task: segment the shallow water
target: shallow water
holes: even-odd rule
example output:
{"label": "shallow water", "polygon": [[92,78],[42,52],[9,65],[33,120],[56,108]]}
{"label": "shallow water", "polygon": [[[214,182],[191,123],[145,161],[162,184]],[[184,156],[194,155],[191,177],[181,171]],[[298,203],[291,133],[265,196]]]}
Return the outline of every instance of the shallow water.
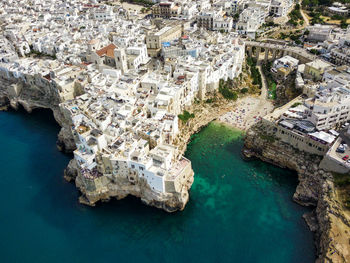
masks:
{"label": "shallow water", "polygon": [[59,129],[50,111],[35,111],[31,114],[20,112],[0,112],[0,162],[1,166],[0,195],[2,206],[0,213],[0,242],[1,262],[176,262],[314,262],[314,250],[312,236],[301,216],[307,210],[292,202],[292,196],[297,184],[296,176],[293,172],[277,168],[259,161],[246,162],[241,159],[240,152],[242,145],[241,134],[214,122],[193,137],[185,156],[191,159],[195,175],[195,181],[191,190],[191,199],[184,211],[171,214],[144,205],[134,197],[119,201],[115,201],[92,208],[81,205],[77,202],[78,194],[73,184],[65,182],[63,178],[63,170],[71,157],[57,151],[55,143]]}

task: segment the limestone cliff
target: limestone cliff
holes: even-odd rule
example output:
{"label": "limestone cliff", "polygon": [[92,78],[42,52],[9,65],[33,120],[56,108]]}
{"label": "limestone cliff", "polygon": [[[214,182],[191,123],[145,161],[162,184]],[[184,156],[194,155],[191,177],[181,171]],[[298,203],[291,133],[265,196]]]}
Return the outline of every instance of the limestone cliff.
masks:
{"label": "limestone cliff", "polygon": [[287,77],[287,79],[280,83],[277,83],[276,92],[276,98],[274,102],[277,108],[283,105],[284,105],[298,96],[302,93],[302,89],[301,88],[297,88],[295,84],[295,74],[291,74],[291,75]]}
{"label": "limestone cliff", "polygon": [[68,181],[75,180],[76,185],[83,195],[79,199],[80,202],[87,205],[94,206],[99,201],[109,201],[111,198],[122,199],[129,195],[132,195],[141,199],[142,203],[162,209],[168,212],[173,212],[179,210],[183,210],[189,199],[189,191],[193,182],[194,175],[192,169],[189,169],[185,176],[181,185],[181,189],[179,192],[169,193],[160,193],[152,190],[145,180],[140,179],[135,182],[131,182],[125,178],[120,177],[116,178],[111,175],[101,177],[99,181],[86,180],[78,171],[78,166],[74,158],[72,159],[66,168],[64,177]]}
{"label": "limestone cliff", "polygon": [[282,142],[273,136],[265,133],[264,127],[261,122],[248,129],[245,139],[245,145],[243,152],[246,157],[256,157],[262,160],[284,168],[295,170],[298,174],[299,183],[293,198],[298,203],[302,205],[315,207],[312,213],[303,215],[311,230],[315,233],[315,241],[317,249],[317,258],[316,262],[350,262],[350,234],[350,222],[346,211],[336,197],[337,191],[333,183],[333,175],[318,168],[321,161],[321,156],[311,155],[293,148],[289,145]]}
{"label": "limestone cliff", "polygon": [[51,109],[53,113],[54,117],[58,124],[62,127],[58,137],[57,145],[60,150],[67,152],[71,152],[75,149],[75,145],[73,137],[70,131],[70,121],[65,119],[59,108],[59,98],[57,92],[52,88],[48,88],[44,91],[40,90],[40,91],[34,86],[26,85],[21,82],[13,82],[0,78],[0,109],[7,109],[10,107],[16,110],[21,106],[28,112],[30,112],[34,109],[38,108],[42,108]]}
{"label": "limestone cliff", "polygon": [[[79,198],[80,202],[89,205],[93,205],[100,200],[106,201],[112,198],[121,199],[129,195],[133,195],[140,198],[146,204],[171,212],[184,209],[185,206],[189,199],[189,190],[193,182],[193,171],[190,165],[181,178],[181,184],[179,182],[175,192],[159,193],[151,189],[146,182],[141,179],[135,182],[131,182],[124,178],[118,178],[108,175],[104,175],[94,180],[89,180],[83,177],[77,164],[74,159],[71,160],[64,173],[65,179],[69,181],[74,180],[77,187],[83,195]],[[51,109],[55,119],[61,127],[61,129],[58,135],[57,146],[59,150],[67,152],[73,152],[76,147],[72,133],[70,128],[72,124],[70,120],[65,119],[64,115],[61,111],[59,106],[60,100],[59,95],[55,87],[48,86],[39,88],[34,85],[26,85],[22,82],[12,82],[6,79],[0,78],[0,109],[5,110],[10,108],[17,109],[21,106],[29,112],[36,108],[44,108]]]}

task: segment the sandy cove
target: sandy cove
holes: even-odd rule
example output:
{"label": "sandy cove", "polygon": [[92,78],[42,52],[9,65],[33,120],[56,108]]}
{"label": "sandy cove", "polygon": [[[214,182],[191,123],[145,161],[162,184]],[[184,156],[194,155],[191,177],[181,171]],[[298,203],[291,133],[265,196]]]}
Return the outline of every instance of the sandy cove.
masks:
{"label": "sandy cove", "polygon": [[262,117],[266,114],[270,113],[273,109],[273,103],[261,96],[247,95],[247,96],[240,98],[235,101],[229,101],[221,97],[217,98],[216,102],[210,103],[203,101],[199,103],[195,103],[187,110],[191,113],[195,113],[195,118],[187,120],[187,123],[183,123],[179,122],[180,126],[180,133],[174,141],[174,145],[178,147],[178,154],[183,154],[186,150],[187,145],[190,140],[191,135],[200,131],[202,127],[206,126],[209,123],[214,120],[234,128],[244,131],[246,131]]}
{"label": "sandy cove", "polygon": [[263,117],[268,114],[272,112],[274,108],[272,101],[267,99],[268,95],[268,90],[266,80],[263,73],[260,65],[257,67],[262,77],[262,85],[261,92],[260,96],[248,96],[238,100],[234,108],[219,117],[218,121],[233,127],[244,131],[248,130],[251,126],[255,124]]}
{"label": "sandy cove", "polygon": [[262,102],[261,98],[246,97],[238,101],[236,106],[230,111],[224,114],[218,118],[218,121],[244,131],[248,130],[251,126],[258,122],[261,118],[269,113],[273,110],[273,106],[271,102],[268,101]]}

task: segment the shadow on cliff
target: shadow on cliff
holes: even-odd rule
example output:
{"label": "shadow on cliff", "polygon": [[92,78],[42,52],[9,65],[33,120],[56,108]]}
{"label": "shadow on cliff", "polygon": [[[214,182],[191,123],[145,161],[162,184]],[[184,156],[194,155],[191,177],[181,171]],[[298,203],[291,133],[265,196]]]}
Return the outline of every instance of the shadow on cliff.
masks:
{"label": "shadow on cliff", "polygon": [[[226,151],[233,155],[240,156],[245,162],[249,162],[251,169],[263,174],[267,174],[272,181],[278,185],[283,186],[289,186],[296,187],[298,183],[298,176],[296,172],[287,168],[281,168],[272,164],[267,163],[260,160],[254,157],[250,158],[245,158],[242,153],[244,146],[244,137],[242,134],[242,140],[232,140],[231,142],[224,145]],[[280,175],[283,174],[283,176]]]}
{"label": "shadow on cliff", "polygon": [[[32,113],[28,113],[19,103],[18,110],[10,109],[3,113],[10,115],[10,116],[21,115],[21,118],[16,118],[17,122],[24,126],[27,134],[45,132],[54,134],[56,131],[56,138],[60,128],[59,126],[53,117],[53,112],[48,109],[33,109]],[[23,134],[15,131],[18,128],[13,128],[15,129],[8,131],[11,132],[11,137],[18,139],[22,139],[25,137],[19,137],[23,135]],[[28,139],[28,136],[26,135],[25,139]]]}

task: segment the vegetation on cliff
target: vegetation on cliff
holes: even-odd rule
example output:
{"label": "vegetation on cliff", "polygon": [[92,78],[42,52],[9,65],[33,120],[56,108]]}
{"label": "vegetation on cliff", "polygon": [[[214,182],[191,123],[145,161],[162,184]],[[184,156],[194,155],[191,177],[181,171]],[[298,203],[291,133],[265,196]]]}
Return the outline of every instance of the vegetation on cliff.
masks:
{"label": "vegetation on cliff", "polygon": [[189,113],[189,112],[185,110],[183,113],[184,114],[179,114],[178,117],[183,123],[185,123],[190,119],[195,117],[194,113]]}
{"label": "vegetation on cliff", "polygon": [[261,134],[263,133],[259,134],[259,136],[261,139],[266,141],[270,143],[274,143],[275,142],[277,138],[274,136],[266,134]]}
{"label": "vegetation on cliff", "polygon": [[226,99],[231,100],[237,100],[238,96],[236,92],[234,90],[233,92],[234,85],[232,80],[230,79],[229,79],[226,81],[225,81],[221,79],[219,83],[219,91],[222,96]]}
{"label": "vegetation on cliff", "polygon": [[276,94],[277,86],[277,85],[273,77],[271,72],[272,62],[269,62],[262,64],[262,71],[265,77],[266,81],[268,85],[268,97],[271,99],[275,100],[277,96]]}
{"label": "vegetation on cliff", "polygon": [[257,67],[256,66],[256,60],[250,57],[247,57],[246,62],[247,60],[247,65],[249,66],[250,70],[251,76],[253,80],[252,84],[254,85],[258,85],[261,90],[262,86],[262,78],[260,73]]}

